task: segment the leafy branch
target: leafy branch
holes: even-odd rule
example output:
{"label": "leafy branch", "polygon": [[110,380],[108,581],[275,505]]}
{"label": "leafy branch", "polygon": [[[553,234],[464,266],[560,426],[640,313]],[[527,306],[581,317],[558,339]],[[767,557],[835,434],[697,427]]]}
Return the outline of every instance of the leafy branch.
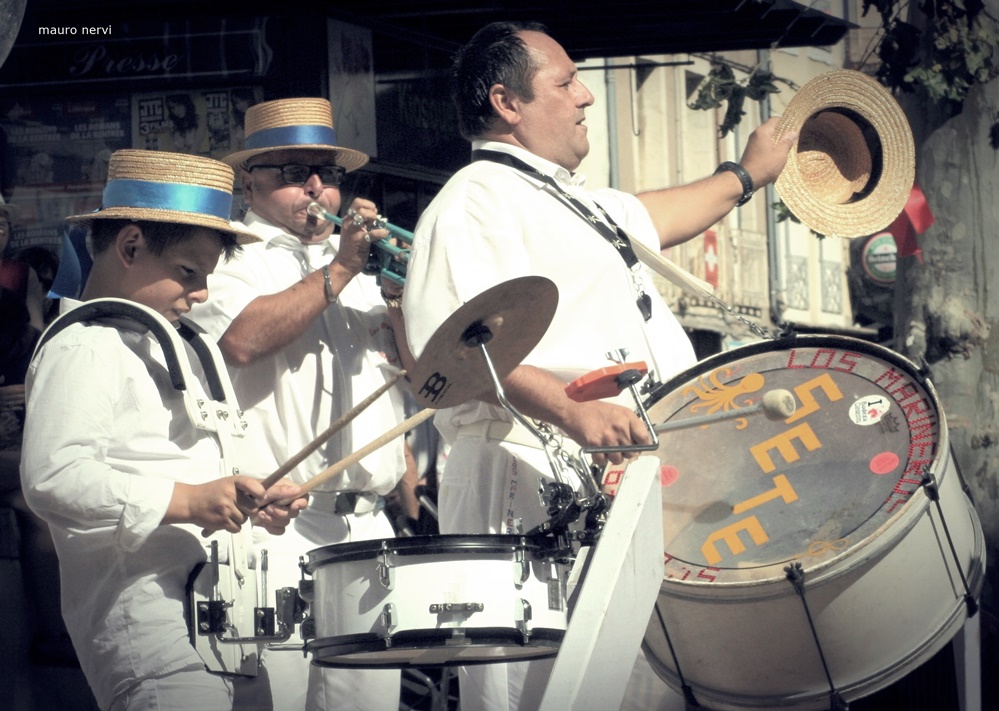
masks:
{"label": "leafy branch", "polygon": [[[873,9],[880,15],[883,34],[875,51],[881,63],[875,77],[886,87],[906,92],[922,92],[935,104],[942,103],[945,111],[951,115],[959,113],[970,90],[976,85],[988,83],[999,76],[999,21],[986,11],[983,0],[922,0],[918,7],[927,20],[923,29],[901,18],[909,6],[909,0],[863,0],[863,16]],[[772,73],[755,68],[744,83],[737,80],[730,65],[713,60],[711,69],[699,86],[694,100],[687,103],[691,109],[710,110],[728,104],[719,131],[724,138],[738,125],[745,114],[745,100],[762,101],[770,94],[779,92]],[[989,131],[990,145],[999,151],[999,110]]]}
{"label": "leafy branch", "polygon": [[709,72],[698,87],[695,99],[687,104],[689,108],[697,110],[708,110],[720,107],[723,103],[727,103],[726,111],[719,129],[720,137],[724,137],[738,125],[745,114],[743,108],[746,98],[760,102],[768,95],[779,92],[772,73],[758,70],[753,72],[745,84],[737,81],[730,65],[721,62],[713,61]]}
{"label": "leafy branch", "polygon": [[[945,110],[952,115],[960,112],[968,93],[975,85],[988,83],[999,75],[999,22],[985,11],[982,0],[925,0],[918,6],[927,21],[923,30],[901,19],[901,13],[907,6],[907,2],[896,0],[863,0],[864,16],[873,8],[880,14],[884,34],[877,50],[881,65],[877,73],[878,80],[887,87],[907,92],[923,92],[934,103],[943,102]],[[999,113],[990,129],[990,144],[999,151]]]}

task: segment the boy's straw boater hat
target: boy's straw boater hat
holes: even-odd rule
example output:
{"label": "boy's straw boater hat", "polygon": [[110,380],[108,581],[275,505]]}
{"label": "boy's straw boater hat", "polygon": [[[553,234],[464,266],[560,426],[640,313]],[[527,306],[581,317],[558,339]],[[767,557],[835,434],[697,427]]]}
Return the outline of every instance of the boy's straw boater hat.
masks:
{"label": "boy's straw boater hat", "polygon": [[317,98],[293,98],[269,101],[251,106],[245,114],[244,149],[222,159],[232,167],[245,167],[249,159],[259,154],[281,150],[302,149],[333,152],[335,164],[350,172],[368,163],[369,157],[358,150],[337,146],[331,105],[328,100]]}
{"label": "boy's straw boater hat", "polygon": [[838,69],[819,76],[806,83],[791,99],[779,122],[775,134],[776,140],[792,129],[799,133],[785,167],[775,184],[776,191],[793,215],[814,231],[826,235],[852,238],[874,234],[891,224],[903,209],[913,187],[915,174],[915,149],[910,127],[902,109],[886,88],[860,71]]}
{"label": "boy's straw boater hat", "polygon": [[199,226],[232,234],[241,245],[260,241],[258,237],[230,223],[234,174],[231,167],[217,160],[191,155],[159,151],[124,149],[113,153],[108,164],[108,178],[103,192],[101,208],[93,212],[66,218],[67,222],[87,224],[96,219],[122,219],[172,223]]}

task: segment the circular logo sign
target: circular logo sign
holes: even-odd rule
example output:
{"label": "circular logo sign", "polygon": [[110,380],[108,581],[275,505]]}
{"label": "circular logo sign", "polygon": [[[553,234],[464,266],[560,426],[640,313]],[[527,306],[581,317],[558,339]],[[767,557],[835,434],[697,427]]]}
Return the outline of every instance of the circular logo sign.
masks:
{"label": "circular logo sign", "polygon": [[897,247],[893,236],[889,233],[883,232],[869,238],[863,248],[862,257],[862,263],[864,271],[869,278],[880,284],[890,284],[894,282],[896,277],[896,267]]}

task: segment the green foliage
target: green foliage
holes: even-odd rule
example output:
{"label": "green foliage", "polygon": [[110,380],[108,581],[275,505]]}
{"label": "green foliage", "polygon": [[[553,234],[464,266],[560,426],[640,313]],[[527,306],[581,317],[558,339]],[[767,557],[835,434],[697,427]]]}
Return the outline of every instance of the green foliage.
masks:
{"label": "green foliage", "polygon": [[720,137],[724,137],[739,124],[745,112],[743,108],[746,98],[756,101],[762,101],[768,94],[780,92],[774,82],[774,76],[771,72],[754,71],[744,85],[737,81],[730,66],[720,62],[713,62],[711,69],[698,88],[695,99],[687,104],[691,109],[706,110],[718,108],[723,103],[727,103],[725,115],[719,129]]}
{"label": "green foliage", "polygon": [[[874,10],[880,15],[884,34],[876,52],[881,62],[877,79],[888,88],[923,93],[934,105],[943,102],[945,111],[956,113],[960,111],[969,91],[976,85],[987,83],[999,76],[999,21],[985,10],[983,0],[922,0],[919,7],[926,19],[924,30],[903,20],[901,14],[909,8],[909,0],[863,0],[863,16]],[[723,138],[737,126],[745,112],[745,100],[763,101],[768,94],[779,92],[773,74],[756,69],[744,84],[737,81],[730,66],[721,62],[713,62],[710,72],[698,88],[696,98],[687,105],[693,109],[715,109],[727,102],[726,112],[718,131]],[[988,132],[992,147],[999,150],[999,112]]]}
{"label": "green foliage", "polygon": [[926,28],[922,31],[900,18],[900,10],[908,4],[899,0],[864,0],[864,15],[873,7],[881,15],[884,37],[877,51],[882,64],[877,77],[886,86],[909,92],[923,92],[933,102],[946,102],[952,111],[958,112],[972,86],[987,83],[999,75],[999,41],[996,18],[989,16],[980,0],[924,0],[919,7],[926,18]]}

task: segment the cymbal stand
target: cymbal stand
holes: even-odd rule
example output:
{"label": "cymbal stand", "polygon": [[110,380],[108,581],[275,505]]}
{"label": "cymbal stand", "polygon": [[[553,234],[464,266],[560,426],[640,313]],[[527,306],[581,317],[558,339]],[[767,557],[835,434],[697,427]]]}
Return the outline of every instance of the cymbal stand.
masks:
{"label": "cymbal stand", "polygon": [[[527,534],[561,535],[566,533],[569,525],[578,518],[583,510],[606,505],[605,496],[601,493],[584,463],[558,447],[558,458],[553,451],[553,437],[541,432],[532,422],[522,415],[507,398],[486,346],[493,336],[492,330],[480,320],[468,327],[461,336],[464,346],[471,348],[478,348],[481,352],[493,383],[496,396],[501,406],[506,410],[540,442],[555,479],[555,483],[550,483],[540,491],[543,501],[548,498],[547,509],[553,517]],[[581,501],[577,501],[575,490],[564,475],[563,463],[574,469],[587,491],[587,496]]]}

